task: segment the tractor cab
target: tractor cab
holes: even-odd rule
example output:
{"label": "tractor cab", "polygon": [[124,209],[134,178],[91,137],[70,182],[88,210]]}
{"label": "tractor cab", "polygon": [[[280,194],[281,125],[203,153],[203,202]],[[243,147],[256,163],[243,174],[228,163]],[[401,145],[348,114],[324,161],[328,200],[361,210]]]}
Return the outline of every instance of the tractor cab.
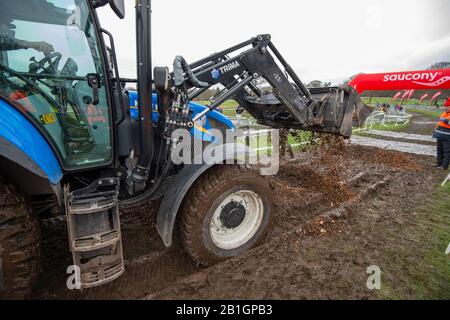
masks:
{"label": "tractor cab", "polygon": [[101,40],[98,34],[91,10],[86,1],[74,0],[19,0],[15,1],[2,1],[2,9],[0,13],[0,95],[8,101],[12,102],[39,130],[51,142],[53,150],[66,170],[76,170],[102,166],[110,164],[113,156],[112,141],[112,117],[108,99],[107,70]]}

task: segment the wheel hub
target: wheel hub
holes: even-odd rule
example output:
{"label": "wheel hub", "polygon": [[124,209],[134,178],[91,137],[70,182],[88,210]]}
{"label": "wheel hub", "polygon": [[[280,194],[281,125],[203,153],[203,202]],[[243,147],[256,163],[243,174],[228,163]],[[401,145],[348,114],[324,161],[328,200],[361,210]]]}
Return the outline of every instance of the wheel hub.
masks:
{"label": "wheel hub", "polygon": [[246,210],[244,206],[240,203],[235,201],[231,201],[231,202],[224,206],[220,214],[220,219],[222,223],[226,228],[231,229],[237,228],[244,221],[246,214]]}
{"label": "wheel hub", "polygon": [[230,250],[240,247],[249,241],[258,231],[263,220],[264,210],[263,202],[260,196],[252,190],[239,190],[227,196],[216,208],[211,219],[210,226],[210,237],[214,244],[221,249]]}

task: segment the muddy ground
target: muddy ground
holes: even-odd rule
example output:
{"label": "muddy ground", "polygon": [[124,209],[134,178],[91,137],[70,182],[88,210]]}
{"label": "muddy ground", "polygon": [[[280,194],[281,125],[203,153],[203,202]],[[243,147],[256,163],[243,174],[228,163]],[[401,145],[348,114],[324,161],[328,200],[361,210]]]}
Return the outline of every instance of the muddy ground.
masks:
{"label": "muddy ground", "polygon": [[[282,162],[278,176],[267,179],[274,189],[275,209],[272,226],[263,242],[243,256],[226,261],[206,269],[197,268],[178,245],[166,250],[155,229],[154,208],[150,207],[142,212],[127,214],[122,217],[123,241],[127,272],[119,279],[102,287],[79,291],[66,290],[66,267],[71,264],[64,219],[49,219],[43,222],[44,248],[44,270],[32,295],[34,299],[279,299],[368,299],[391,298],[450,298],[449,259],[443,254],[450,239],[450,210],[449,191],[436,187],[447,175],[441,170],[432,168],[433,158],[350,145],[328,150],[321,149],[308,153],[297,154],[295,159]],[[382,290],[369,290],[366,285],[367,268],[372,265],[379,266],[382,272]],[[430,257],[442,248],[442,257]]]}

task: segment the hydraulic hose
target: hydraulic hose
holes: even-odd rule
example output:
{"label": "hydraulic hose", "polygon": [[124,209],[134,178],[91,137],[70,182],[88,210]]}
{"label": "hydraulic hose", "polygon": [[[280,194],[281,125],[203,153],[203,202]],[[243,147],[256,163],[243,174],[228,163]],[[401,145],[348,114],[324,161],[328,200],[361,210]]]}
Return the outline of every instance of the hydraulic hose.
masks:
{"label": "hydraulic hose", "polygon": [[200,81],[193,73],[189,65],[184,58],[185,57],[180,56],[176,56],[173,63],[174,73],[174,78],[175,86],[179,87],[180,86],[184,83],[185,79],[184,78],[184,74],[186,74],[189,80],[195,87],[200,88],[205,88],[210,87],[210,84],[206,82]]}

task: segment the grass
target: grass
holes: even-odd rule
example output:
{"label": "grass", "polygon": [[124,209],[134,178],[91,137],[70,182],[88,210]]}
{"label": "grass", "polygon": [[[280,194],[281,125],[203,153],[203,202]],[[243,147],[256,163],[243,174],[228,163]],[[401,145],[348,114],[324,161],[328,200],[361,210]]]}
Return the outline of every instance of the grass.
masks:
{"label": "grass", "polygon": [[[442,112],[439,110],[433,111],[407,107],[406,111],[417,113],[427,117],[434,118],[438,117]],[[362,99],[366,104],[370,104],[371,106],[375,106],[378,102],[380,104],[384,103],[393,104],[393,98],[373,97],[370,99],[369,97],[363,97]],[[418,100],[419,99],[410,99],[412,100],[402,102],[404,103],[401,104],[405,106],[416,105],[420,105],[427,106],[427,104],[420,104]],[[369,102],[371,99],[370,103]]]}
{"label": "grass", "polygon": [[[388,124],[384,125],[378,124],[372,126],[369,130],[387,131],[400,132],[401,132],[408,128],[411,124],[411,122],[407,122],[409,123],[396,125],[394,124]],[[357,131],[353,131],[353,134],[359,136],[373,136],[364,130],[359,130]]]}
{"label": "grass", "polygon": [[[315,144],[312,141],[312,133],[304,131],[299,131],[295,137],[291,134],[288,135],[288,143],[291,145],[293,152],[304,151],[310,148]],[[262,148],[273,147],[272,139],[271,135],[261,135],[249,138],[249,144],[250,148],[255,149]],[[260,156],[263,155],[272,156],[272,149],[268,149],[266,150],[260,150],[256,153]],[[237,142],[241,144],[245,144],[245,139],[245,137],[238,138]],[[297,145],[300,143],[305,143],[307,144]]]}
{"label": "grass", "polygon": [[[236,101],[232,100],[227,100],[220,106],[222,109],[227,108],[233,108],[233,109],[237,107],[238,105],[238,103]],[[207,105],[211,104],[211,102],[209,101],[195,101],[200,104]]]}
{"label": "grass", "polygon": [[[231,100],[226,100],[220,107],[222,110],[224,115],[228,117],[236,117],[236,108],[238,105],[237,101]],[[208,101],[195,101],[203,105],[207,105],[212,104]],[[246,111],[241,115],[246,118],[250,118],[252,116],[247,112]]]}
{"label": "grass", "polygon": [[[367,104],[374,106],[378,103],[380,104],[385,103],[390,104],[394,104],[393,98],[385,97],[371,97],[373,98],[367,97],[362,97],[362,101]],[[402,105],[407,105],[405,106],[412,105],[422,105],[426,106],[428,102],[429,101],[426,101],[421,104],[418,99],[410,99],[412,100],[402,102]],[[398,99],[395,103],[399,103]]]}
{"label": "grass", "polygon": [[379,124],[373,125],[371,129],[373,130],[388,131],[401,131],[409,127],[411,123],[409,122],[405,124],[401,124],[395,125],[394,123],[390,124],[387,124],[383,125]]}
{"label": "grass", "polygon": [[409,247],[407,252],[395,252],[391,254],[396,256],[390,258],[386,266],[389,272],[395,272],[402,269],[402,281],[406,281],[407,291],[404,287],[388,283],[384,283],[379,294],[382,299],[408,299],[412,298],[419,299],[450,299],[450,255],[446,255],[445,252],[450,243],[450,182],[445,187],[437,186],[424,205],[417,209],[417,215],[411,215],[411,219],[415,220],[412,227],[404,228],[405,240],[409,240],[404,245],[417,245],[413,248]]}
{"label": "grass", "polygon": [[[235,109],[223,109],[222,107],[223,113],[225,116],[233,118],[236,117],[236,113]],[[249,113],[245,111],[246,112],[242,113],[242,117],[246,118],[250,118],[252,117]]]}
{"label": "grass", "polygon": [[408,108],[408,111],[411,112],[419,114],[429,118],[435,119],[439,117],[442,112],[443,111],[437,110],[435,111],[418,109],[412,108]]}

